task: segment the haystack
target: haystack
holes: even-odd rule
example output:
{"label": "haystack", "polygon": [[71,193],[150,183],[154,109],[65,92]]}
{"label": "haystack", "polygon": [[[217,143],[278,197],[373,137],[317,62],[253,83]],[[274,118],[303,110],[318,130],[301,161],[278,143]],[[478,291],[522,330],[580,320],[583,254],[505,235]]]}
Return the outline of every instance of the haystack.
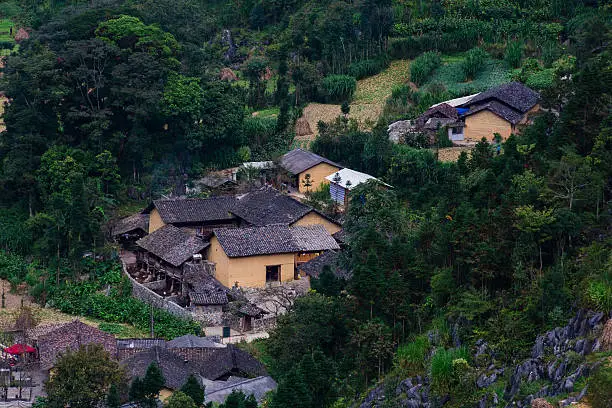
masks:
{"label": "haystack", "polygon": [[601,350],[605,352],[606,351],[612,351],[612,319],[608,319],[604,327],[602,334],[600,338]]}
{"label": "haystack", "polygon": [[308,135],[313,134],[313,133],[309,124],[305,117],[300,117],[296,122],[295,128],[295,132],[296,136],[304,136]]}
{"label": "haystack", "polygon": [[21,41],[29,39],[30,36],[27,30],[23,28],[20,28],[15,35],[14,40],[17,42],[21,42]]}
{"label": "haystack", "polygon": [[221,80],[230,82],[239,80],[238,79],[238,78],[234,72],[229,68],[222,68],[220,72],[220,78]]}
{"label": "haystack", "polygon": [[547,401],[546,399],[542,398],[537,398],[533,400],[531,404],[531,408],[554,408],[552,404]]}

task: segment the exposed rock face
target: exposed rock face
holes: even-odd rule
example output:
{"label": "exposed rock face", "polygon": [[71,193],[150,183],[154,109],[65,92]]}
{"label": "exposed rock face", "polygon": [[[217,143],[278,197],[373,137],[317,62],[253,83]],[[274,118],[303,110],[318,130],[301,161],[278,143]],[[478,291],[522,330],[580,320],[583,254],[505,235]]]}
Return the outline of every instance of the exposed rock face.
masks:
{"label": "exposed rock face", "polygon": [[[586,386],[579,392],[573,388],[582,377],[587,377],[599,363],[588,363],[578,356],[584,356],[593,352],[608,349],[603,347],[610,347],[612,340],[612,319],[602,313],[595,313],[582,310],[564,327],[557,328],[537,337],[532,350],[531,357],[514,367],[495,367],[495,356],[486,342],[480,340],[475,343],[474,363],[477,367],[481,367],[476,382],[477,387],[484,390],[493,385],[503,377],[507,369],[511,374],[502,399],[492,391],[484,395],[476,404],[477,408],[507,407],[526,408],[553,408],[544,398],[557,396],[566,393],[575,393],[558,404],[563,407],[582,399],[588,390]],[[432,400],[429,395],[429,378],[416,377],[401,380],[395,390],[395,395],[385,395],[385,387],[382,383],[372,390],[358,408],[372,408],[379,407],[389,400],[399,401],[397,406],[415,408],[430,408],[434,406],[442,406],[451,396]],[[531,384],[540,380],[544,385],[536,392],[525,397],[519,397],[519,392],[524,384]],[[431,343],[436,345],[437,333],[431,332],[427,334]],[[602,336],[593,340],[593,334],[597,334],[603,330]],[[454,343],[461,343],[456,337]]]}
{"label": "exposed rock face", "polygon": [[221,42],[223,45],[228,46],[228,50],[224,53],[224,59],[231,62],[235,58],[237,51],[237,47],[235,44],[230,30],[224,29],[221,36]]}

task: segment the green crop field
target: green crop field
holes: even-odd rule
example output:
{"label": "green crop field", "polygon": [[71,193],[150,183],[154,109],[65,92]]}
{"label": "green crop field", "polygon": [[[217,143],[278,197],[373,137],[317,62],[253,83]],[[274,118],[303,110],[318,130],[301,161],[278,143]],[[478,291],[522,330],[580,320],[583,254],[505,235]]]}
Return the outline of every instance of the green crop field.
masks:
{"label": "green crop field", "polygon": [[477,74],[474,80],[466,82],[463,81],[463,73],[461,68],[461,64],[464,59],[463,55],[455,55],[451,56],[442,56],[443,65],[438,68],[427,82],[427,84],[436,83],[442,83],[447,89],[453,93],[461,94],[475,92],[479,92],[503,83],[509,82],[511,78],[510,71],[505,67],[503,62],[492,59],[489,60],[481,72]]}
{"label": "green crop field", "polygon": [[14,39],[9,35],[10,31],[11,26],[15,30],[13,22],[7,19],[0,19],[0,41],[10,41]]}

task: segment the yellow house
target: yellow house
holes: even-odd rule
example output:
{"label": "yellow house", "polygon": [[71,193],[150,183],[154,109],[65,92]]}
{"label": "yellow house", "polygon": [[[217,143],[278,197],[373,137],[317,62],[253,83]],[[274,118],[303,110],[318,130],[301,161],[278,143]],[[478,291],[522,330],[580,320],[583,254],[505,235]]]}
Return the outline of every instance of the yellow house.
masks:
{"label": "yellow house", "polygon": [[289,226],[323,225],[330,235],[338,232],[342,228],[340,223],[326,216],[322,213],[286,195],[271,187],[263,187],[263,188],[250,192],[239,198],[231,213],[240,220],[238,225],[243,226],[262,226],[276,224],[281,224]]}
{"label": "yellow house", "polygon": [[220,197],[200,198],[185,198],[163,199],[155,200],[148,208],[143,211],[144,214],[149,214],[148,227],[148,232],[152,233],[165,225],[169,224],[189,230],[195,233],[202,233],[220,227],[228,226],[234,224],[236,219],[230,212],[236,203],[236,198],[231,196],[218,196]]}
{"label": "yellow house", "polygon": [[463,105],[464,109],[469,109],[464,114],[463,140],[475,142],[480,141],[483,137],[490,141],[494,140],[494,133],[499,134],[504,141],[512,134],[519,134],[522,126],[530,120],[530,116],[540,111],[539,94],[527,87],[517,82],[513,82],[495,87],[476,95]]}
{"label": "yellow house", "polygon": [[297,148],[287,153],[281,158],[280,165],[295,178],[292,181],[293,187],[302,193],[319,189],[321,185],[328,184],[326,177],[338,171],[343,167],[338,164],[314,153]]}
{"label": "yellow house", "polygon": [[532,115],[536,114],[540,109],[538,93],[518,82],[511,82],[490,89],[484,92],[446,101],[432,106],[416,120],[416,128],[434,135],[439,128],[447,128],[449,140],[456,142],[479,142],[483,137],[489,141],[493,141],[496,133],[500,135],[502,140],[506,140],[511,134],[519,134],[523,126],[529,123]]}
{"label": "yellow house", "polygon": [[215,278],[224,285],[228,287],[236,285],[244,287],[264,287],[271,284],[299,279],[297,272],[300,264],[309,261],[327,250],[339,250],[339,245],[322,225],[298,226],[290,227],[286,225],[276,224],[257,227],[215,229],[207,253],[207,259],[215,264]]}

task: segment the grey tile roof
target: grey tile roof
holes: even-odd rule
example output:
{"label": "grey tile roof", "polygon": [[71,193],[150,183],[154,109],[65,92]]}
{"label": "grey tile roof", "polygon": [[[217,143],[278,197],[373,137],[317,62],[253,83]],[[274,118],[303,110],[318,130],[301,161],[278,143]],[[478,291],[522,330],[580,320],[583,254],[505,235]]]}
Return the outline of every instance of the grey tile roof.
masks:
{"label": "grey tile roof", "polygon": [[286,195],[271,187],[262,187],[262,188],[248,193],[238,199],[237,203],[232,212],[239,217],[253,225],[260,226],[274,224],[290,224],[298,220],[313,210],[312,208]]}
{"label": "grey tile roof", "polygon": [[198,223],[216,221],[230,220],[234,218],[230,213],[234,206],[236,201],[235,197],[227,196],[218,196],[220,197],[200,198],[188,198],[166,199],[155,200],[153,203],[154,207],[158,210],[162,219],[166,223],[178,224],[185,223]]}
{"label": "grey tile roof", "polygon": [[215,277],[211,275],[209,268],[210,263],[204,262],[185,264],[183,281],[188,285],[188,295],[192,303],[198,305],[223,305],[228,303],[227,288],[220,283]]}
{"label": "grey tile roof", "polygon": [[196,236],[192,236],[169,223],[161,228],[135,242],[137,245],[174,266],[178,266],[188,260],[195,254],[206,248],[209,244]]}
{"label": "grey tile roof", "polygon": [[280,163],[282,167],[291,173],[296,175],[305,171],[321,163],[326,163],[341,169],[342,166],[330,160],[309,151],[303,150],[298,148],[291,151],[282,156]]}
{"label": "grey tile roof", "polygon": [[524,114],[510,107],[498,102],[494,100],[492,100],[485,103],[480,104],[471,106],[470,109],[464,116],[469,116],[476,113],[484,110],[488,110],[492,112],[501,117],[507,121],[513,124],[518,123],[522,119]]}
{"label": "grey tile roof", "polygon": [[496,100],[524,114],[527,111],[537,104],[540,96],[537,92],[518,82],[511,82],[490,89],[477,95],[464,105],[467,107],[478,105],[491,100]]}
{"label": "grey tile roof", "polygon": [[166,381],[166,387],[173,390],[180,389],[185,383],[191,374],[197,374],[199,370],[197,366],[185,360],[179,356],[164,348],[157,347],[153,347],[136,354],[122,361],[121,364],[125,368],[128,375],[132,380],[136,377],[144,378],[147,369],[151,363],[156,363],[160,368]]}
{"label": "grey tile roof", "polygon": [[233,345],[228,344],[226,348],[221,348],[217,350],[207,358],[198,363],[199,371],[202,376],[207,379],[214,380],[231,375],[236,375],[252,377],[267,375],[264,365],[248,353],[240,349]]}
{"label": "grey tile roof", "polygon": [[184,335],[167,342],[168,349],[179,348],[226,348],[226,345],[214,341],[210,339],[205,337],[201,337],[193,335]]}
{"label": "grey tile roof", "polygon": [[340,249],[337,243],[322,225],[302,226],[290,227],[278,224],[265,226],[233,229],[228,228],[213,230],[227,256],[232,257],[242,257],[258,255],[299,252],[304,251],[316,251],[332,249]]}
{"label": "grey tile roof", "polygon": [[117,350],[132,349],[147,349],[155,347],[166,348],[166,341],[162,339],[150,339],[133,338],[131,339],[117,339]]}
{"label": "grey tile roof", "polygon": [[416,123],[417,127],[423,127],[430,118],[435,118],[457,119],[458,115],[456,108],[450,105],[445,103],[440,104],[431,107],[422,114],[416,119]]}
{"label": "grey tile roof", "polygon": [[146,233],[148,230],[149,216],[146,214],[137,213],[129,216],[118,220],[112,227],[112,235],[115,236],[138,230],[141,230]]}

